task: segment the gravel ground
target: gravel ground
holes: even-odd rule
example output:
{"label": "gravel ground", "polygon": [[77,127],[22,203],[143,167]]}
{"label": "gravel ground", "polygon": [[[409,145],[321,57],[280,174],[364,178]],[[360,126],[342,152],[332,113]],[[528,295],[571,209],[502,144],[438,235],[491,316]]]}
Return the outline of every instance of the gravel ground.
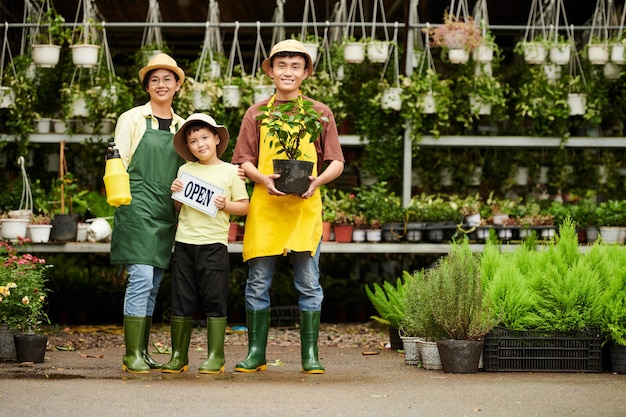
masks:
{"label": "gravel ground", "polygon": [[[62,328],[56,328],[52,327],[47,329],[49,350],[78,350],[124,346],[123,327],[114,325],[104,326],[74,326]],[[320,324],[319,346],[371,348],[385,348],[389,341],[387,329],[373,323],[362,323]],[[299,330],[295,328],[270,327],[268,345],[283,346],[300,346]],[[171,343],[170,338],[169,326],[158,325],[153,325],[151,339],[155,351],[162,353],[169,353]],[[227,327],[225,346],[247,346],[247,337],[245,328],[236,328]],[[190,348],[206,347],[206,329],[194,326]]]}

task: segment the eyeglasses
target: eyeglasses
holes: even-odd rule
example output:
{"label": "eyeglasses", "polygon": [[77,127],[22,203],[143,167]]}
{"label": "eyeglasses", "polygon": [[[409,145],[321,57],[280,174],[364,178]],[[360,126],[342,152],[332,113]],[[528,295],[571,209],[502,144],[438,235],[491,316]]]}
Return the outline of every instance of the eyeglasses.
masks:
{"label": "eyeglasses", "polygon": [[149,80],[149,84],[152,86],[158,86],[161,82],[165,85],[170,85],[175,83],[176,81],[175,77],[170,76],[166,76],[161,78],[157,77],[151,77]]}

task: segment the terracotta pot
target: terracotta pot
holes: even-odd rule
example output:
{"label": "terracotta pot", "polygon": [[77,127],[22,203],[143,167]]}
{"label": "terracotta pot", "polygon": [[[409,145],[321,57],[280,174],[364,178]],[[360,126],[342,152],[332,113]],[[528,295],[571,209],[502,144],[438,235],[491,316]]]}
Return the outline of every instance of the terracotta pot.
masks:
{"label": "terracotta pot", "polygon": [[341,243],[347,243],[352,242],[353,226],[351,225],[339,225],[335,224],[334,227],[335,241]]}
{"label": "terracotta pot", "polygon": [[322,241],[327,242],[331,240],[332,226],[333,225],[329,222],[323,222],[322,225],[323,226],[322,231]]}

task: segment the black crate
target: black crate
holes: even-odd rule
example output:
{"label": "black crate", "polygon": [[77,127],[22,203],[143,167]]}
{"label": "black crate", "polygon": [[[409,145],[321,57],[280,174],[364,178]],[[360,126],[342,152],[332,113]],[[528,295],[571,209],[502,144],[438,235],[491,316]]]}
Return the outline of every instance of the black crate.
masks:
{"label": "black crate", "polygon": [[550,331],[515,331],[500,327],[496,327],[485,337],[483,357],[484,371],[580,372],[601,372],[602,368],[601,334],[599,329],[595,328],[579,333],[574,333]]}
{"label": "black crate", "polygon": [[298,306],[279,306],[277,307],[272,307],[270,311],[270,325],[276,327],[294,327],[299,321],[300,314]]}

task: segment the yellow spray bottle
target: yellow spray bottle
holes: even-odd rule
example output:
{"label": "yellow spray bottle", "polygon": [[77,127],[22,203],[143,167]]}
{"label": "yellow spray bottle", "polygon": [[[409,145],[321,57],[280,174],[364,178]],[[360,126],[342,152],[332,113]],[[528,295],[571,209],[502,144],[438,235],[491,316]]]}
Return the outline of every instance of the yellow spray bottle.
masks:
{"label": "yellow spray bottle", "polygon": [[119,150],[115,147],[115,143],[112,142],[108,144],[106,158],[105,173],[103,177],[107,196],[107,202],[112,206],[118,207],[121,205],[128,205],[131,201],[130,184],[129,175],[126,170],[119,154]]}

